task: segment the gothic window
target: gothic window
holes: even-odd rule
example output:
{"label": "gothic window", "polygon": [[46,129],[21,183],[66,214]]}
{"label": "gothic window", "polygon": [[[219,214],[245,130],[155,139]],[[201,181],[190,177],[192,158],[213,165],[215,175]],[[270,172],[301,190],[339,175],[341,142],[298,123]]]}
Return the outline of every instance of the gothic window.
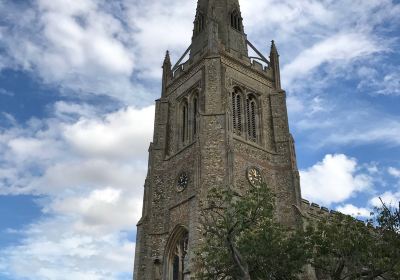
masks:
{"label": "gothic window", "polygon": [[168,253],[167,256],[167,278],[165,279],[172,280],[183,280],[186,267],[188,263],[188,233],[183,227],[179,227],[176,231],[171,237],[168,245],[167,246]]}
{"label": "gothic window", "polygon": [[195,35],[199,34],[203,31],[205,26],[205,21],[204,16],[200,11],[197,16],[195,22],[195,29],[194,31]]}
{"label": "gothic window", "polygon": [[193,111],[192,109],[193,117],[193,129],[193,136],[196,136],[197,134],[197,122],[198,106],[198,99],[196,95],[193,99]]}
{"label": "gothic window", "polygon": [[248,139],[254,142],[257,142],[257,105],[255,97],[253,95],[249,95],[247,99],[246,109],[247,121],[247,129]]}
{"label": "gothic window", "polygon": [[180,115],[181,121],[181,139],[182,143],[185,143],[187,141],[188,137],[188,107],[187,102],[183,102],[181,108],[181,113],[180,111],[181,117]]}
{"label": "gothic window", "polygon": [[233,125],[233,129],[235,134],[240,135],[242,134],[242,98],[241,91],[237,89],[235,89],[235,90],[232,94],[232,109]]}
{"label": "gothic window", "polygon": [[233,28],[239,31],[242,31],[242,17],[241,19],[240,15],[237,10],[234,10],[231,14],[231,24],[232,28]]}

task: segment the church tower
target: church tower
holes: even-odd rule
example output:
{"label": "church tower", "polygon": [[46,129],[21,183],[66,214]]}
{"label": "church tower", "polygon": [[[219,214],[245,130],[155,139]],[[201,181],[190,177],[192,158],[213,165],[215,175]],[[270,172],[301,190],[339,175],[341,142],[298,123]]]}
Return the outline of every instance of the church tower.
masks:
{"label": "church tower", "polygon": [[[238,0],[198,0],[193,32],[192,43],[179,61],[173,67],[168,51],[163,64],[162,87],[161,97],[156,102],[154,137],[149,149],[149,161],[148,172],[144,187],[143,215],[137,226],[137,235],[134,280],[177,280],[190,279],[195,273],[194,252],[199,243],[199,204],[206,198],[208,190],[215,187],[247,188],[262,181],[277,194],[277,217],[284,224],[296,226],[300,218],[298,214],[301,204],[299,180],[293,139],[289,131],[285,92],[281,88],[278,50],[272,41],[269,60],[249,42],[245,32]],[[257,55],[250,57],[249,50]]]}

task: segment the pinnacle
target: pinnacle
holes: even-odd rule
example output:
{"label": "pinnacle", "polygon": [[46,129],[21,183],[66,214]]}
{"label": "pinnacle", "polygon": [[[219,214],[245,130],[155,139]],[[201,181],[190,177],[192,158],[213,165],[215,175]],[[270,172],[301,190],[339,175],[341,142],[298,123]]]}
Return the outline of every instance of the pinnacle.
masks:
{"label": "pinnacle", "polygon": [[167,64],[171,64],[170,55],[168,50],[167,49],[164,61],[164,65]]}
{"label": "pinnacle", "polygon": [[277,48],[275,44],[275,42],[273,39],[271,42],[271,53],[274,53],[278,54]]}

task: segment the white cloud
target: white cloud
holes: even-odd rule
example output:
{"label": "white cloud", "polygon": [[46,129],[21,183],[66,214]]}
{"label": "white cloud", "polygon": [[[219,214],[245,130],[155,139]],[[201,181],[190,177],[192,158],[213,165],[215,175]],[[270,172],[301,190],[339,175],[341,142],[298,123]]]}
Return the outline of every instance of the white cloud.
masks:
{"label": "white cloud", "polygon": [[[162,61],[166,49],[171,49],[175,62],[190,43],[192,32],[196,1],[146,1],[142,0],[112,3],[100,0],[83,0],[73,4],[65,0],[37,0],[31,7],[8,4],[2,15],[10,25],[17,25],[12,28],[5,27],[3,35],[7,53],[6,61],[12,58],[19,68],[33,71],[46,82],[72,89],[78,93],[104,94],[133,103],[140,103],[131,93],[135,91],[136,97],[148,98],[149,85],[148,81],[159,81]],[[259,2],[253,0],[241,2],[246,28],[250,40],[254,39],[259,48],[266,52],[268,47],[264,42],[275,38],[282,48],[284,79],[291,81],[311,71],[324,63],[346,66],[357,58],[367,60],[370,54],[388,48],[388,43],[373,32],[380,24],[397,20],[400,8],[389,0],[377,1],[322,1],[310,0],[293,2],[286,0],[282,1],[270,0]],[[385,73],[387,85],[392,84],[390,88],[394,89],[399,80],[390,72]],[[303,78],[293,85],[299,86],[305,82]]]}
{"label": "white cloud", "polygon": [[98,156],[113,157],[143,158],[147,151],[145,148],[143,151],[142,147],[148,145],[152,132],[149,128],[153,127],[154,111],[154,107],[153,106],[138,110],[130,108],[111,115],[102,120],[91,120],[83,119],[71,126],[66,127],[65,132],[65,136],[70,145],[79,151],[87,155]]}
{"label": "white cloud", "polygon": [[355,206],[351,204],[346,204],[346,205],[338,207],[337,210],[338,211],[344,214],[354,216],[352,217],[356,217],[369,218],[370,216],[371,210],[370,210],[366,208],[360,208]]}
{"label": "white cloud", "polygon": [[130,81],[135,66],[132,48],[133,40],[126,35],[129,31],[122,23],[102,6],[102,1],[92,0],[75,1],[55,0],[38,0],[28,5],[9,4],[0,15],[11,24],[5,28],[3,43],[8,56],[13,59],[16,68],[20,68],[31,71],[37,75],[46,83],[61,85],[62,88],[71,89],[79,93],[104,94],[126,101],[132,101],[132,93],[136,87]]}
{"label": "white cloud", "polygon": [[42,120],[32,119],[27,125],[0,130],[0,194],[41,194],[42,198],[38,202],[45,216],[39,219],[18,234],[23,237],[18,244],[0,250],[0,273],[11,276],[16,279],[24,278],[45,280],[64,279],[120,279],[131,277],[134,254],[134,242],[130,240],[141,214],[143,186],[147,168],[147,150],[153,129],[154,107],[139,109],[125,108],[98,118],[97,113],[91,106],[58,103],[53,107],[55,111],[52,118]]}
{"label": "white cloud", "polygon": [[137,55],[138,64],[140,64],[141,77],[160,80],[161,74],[161,67],[164,56],[167,49],[171,51],[174,60],[178,60],[185,50],[190,45],[192,35],[196,6],[196,1],[179,0],[172,2],[164,0],[154,1],[145,1],[141,0],[128,5],[128,21],[136,30],[134,35],[135,45],[135,52]]}
{"label": "white cloud", "polygon": [[333,203],[343,202],[357,193],[369,189],[372,185],[372,178],[365,174],[359,173],[357,169],[357,162],[354,158],[350,158],[343,154],[331,155],[327,154],[324,158],[322,162],[319,162],[313,166],[305,170],[300,170],[302,193],[303,197],[312,201],[318,203],[328,206]]}
{"label": "white cloud", "polygon": [[[339,128],[333,133],[332,133],[320,142],[320,145],[335,144],[356,144],[374,143],[379,142],[391,144],[396,146],[400,145],[400,122],[396,120],[391,120],[389,119],[385,121],[373,122],[369,123],[364,121],[356,128],[351,129],[343,125],[346,120],[341,120],[343,128]],[[355,127],[356,119],[353,122],[353,127]],[[358,116],[362,118],[362,115]],[[369,119],[369,116],[365,117]]]}
{"label": "white cloud", "polygon": [[48,212],[56,213],[60,215],[72,215],[76,217],[71,229],[76,233],[82,233],[98,235],[101,234],[112,234],[122,230],[131,231],[141,217],[142,202],[141,197],[141,192],[137,191],[131,192],[109,187],[104,189],[97,189],[93,191],[85,197],[82,196],[78,197],[74,196],[56,200],[44,210]]}
{"label": "white cloud", "polygon": [[393,206],[397,207],[399,202],[400,202],[400,192],[396,192],[388,191],[370,200],[370,204],[375,207],[382,207],[382,203],[381,200],[388,206]]}
{"label": "white cloud", "polygon": [[366,56],[382,50],[380,46],[374,44],[372,40],[363,34],[357,33],[338,33],[340,34],[335,34],[317,43],[308,49],[303,51],[290,63],[284,66],[282,71],[282,75],[289,85],[293,80],[300,79],[309,74],[313,70],[325,63],[330,63],[335,62],[345,64],[356,58]]}
{"label": "white cloud", "polygon": [[134,253],[134,244],[128,241],[126,235],[122,233],[118,234],[102,235],[95,236],[86,234],[79,234],[73,231],[73,223],[65,218],[55,218],[40,222],[32,225],[27,229],[29,238],[24,239],[21,243],[0,252],[0,260],[2,272],[15,279],[62,280],[73,279],[82,280],[93,279],[97,280],[104,279],[122,279],[118,276],[123,273],[127,273],[132,265],[132,260]]}
{"label": "white cloud", "polygon": [[400,95],[400,75],[397,71],[397,67],[392,68],[388,66],[385,67],[390,71],[384,75],[380,72],[375,69],[368,67],[364,66],[359,69],[357,73],[361,80],[361,81],[358,85],[358,90],[363,91],[371,92],[375,95],[387,95],[396,96]]}
{"label": "white cloud", "polygon": [[389,167],[388,169],[388,173],[394,177],[399,178],[400,178],[400,169],[397,169],[393,167]]}

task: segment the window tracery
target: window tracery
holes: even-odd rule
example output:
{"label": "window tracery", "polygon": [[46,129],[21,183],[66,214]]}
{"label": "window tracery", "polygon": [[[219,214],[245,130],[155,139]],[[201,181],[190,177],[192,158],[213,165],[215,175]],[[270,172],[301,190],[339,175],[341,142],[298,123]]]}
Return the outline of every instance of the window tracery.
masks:
{"label": "window tracery", "polygon": [[[258,129],[259,129],[258,106],[257,98],[252,94],[243,95],[241,90],[236,87],[232,94],[232,117],[233,133],[240,136],[245,137],[246,139],[257,143],[259,134]],[[244,102],[243,101],[243,96],[245,97]]]}

